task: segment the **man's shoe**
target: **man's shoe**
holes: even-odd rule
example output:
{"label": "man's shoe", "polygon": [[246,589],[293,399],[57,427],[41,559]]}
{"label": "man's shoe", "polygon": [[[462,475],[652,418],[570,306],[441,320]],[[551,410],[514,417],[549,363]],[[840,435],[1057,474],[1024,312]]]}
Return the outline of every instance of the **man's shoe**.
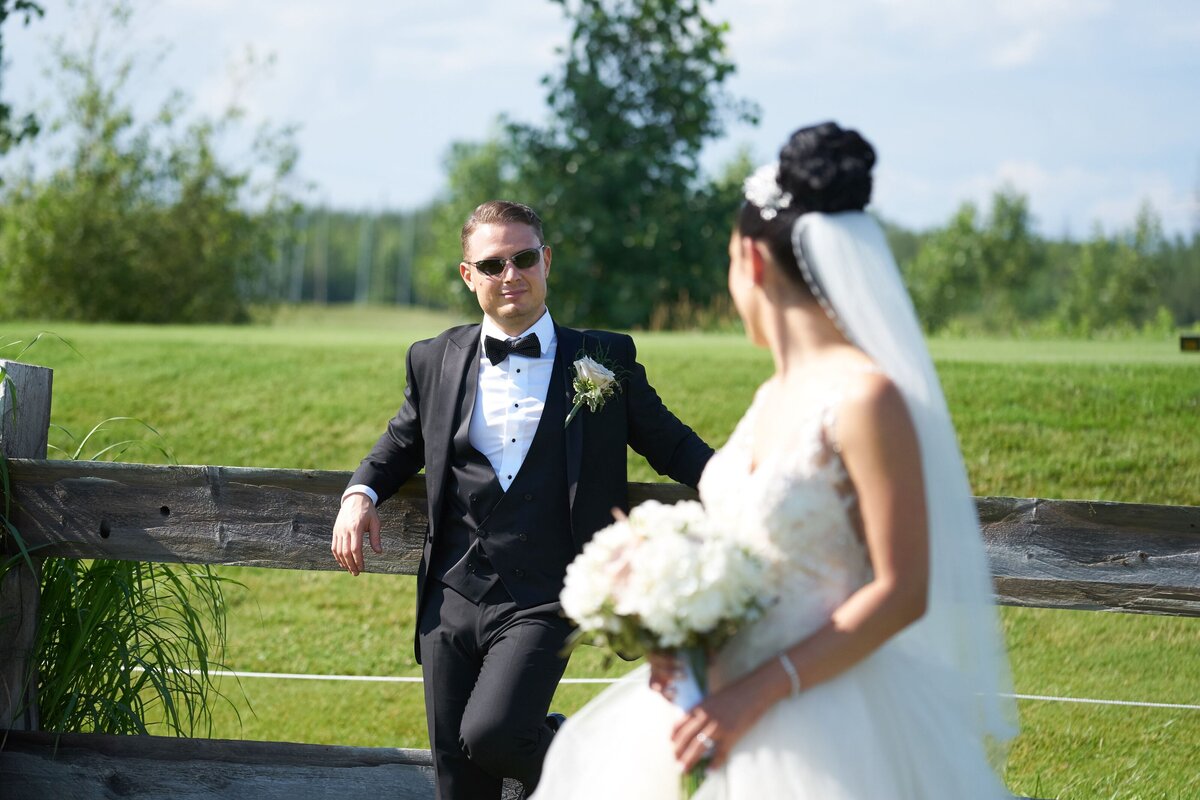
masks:
{"label": "man's shoe", "polygon": [[557,712],[550,712],[546,718],[546,724],[552,732],[557,733],[566,721],[566,716]]}

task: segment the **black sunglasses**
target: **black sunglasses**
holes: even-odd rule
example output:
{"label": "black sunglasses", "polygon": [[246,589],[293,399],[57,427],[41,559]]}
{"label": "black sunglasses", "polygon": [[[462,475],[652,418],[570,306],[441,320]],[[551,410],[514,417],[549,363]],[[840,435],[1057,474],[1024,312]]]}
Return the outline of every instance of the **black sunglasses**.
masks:
{"label": "black sunglasses", "polygon": [[500,274],[504,269],[506,264],[511,261],[515,267],[522,270],[530,268],[540,261],[542,252],[545,248],[544,245],[519,252],[507,258],[489,258],[474,262],[465,262],[476,268],[485,275],[494,277]]}

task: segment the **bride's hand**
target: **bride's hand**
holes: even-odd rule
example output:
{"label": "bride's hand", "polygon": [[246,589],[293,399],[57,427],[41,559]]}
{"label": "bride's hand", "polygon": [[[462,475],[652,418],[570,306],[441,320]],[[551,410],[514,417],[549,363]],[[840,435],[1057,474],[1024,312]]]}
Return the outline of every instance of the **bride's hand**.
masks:
{"label": "bride's hand", "polygon": [[750,685],[742,682],[717,691],[707,697],[676,724],[672,733],[675,756],[685,772],[708,757],[713,768],[722,766],[732,748],[757,721],[765,710],[760,704],[761,694]]}
{"label": "bride's hand", "polygon": [[673,701],[675,681],[683,674],[682,664],[676,656],[668,652],[649,652],[646,657],[650,667],[650,675],[649,684],[651,689],[658,692],[668,700]]}

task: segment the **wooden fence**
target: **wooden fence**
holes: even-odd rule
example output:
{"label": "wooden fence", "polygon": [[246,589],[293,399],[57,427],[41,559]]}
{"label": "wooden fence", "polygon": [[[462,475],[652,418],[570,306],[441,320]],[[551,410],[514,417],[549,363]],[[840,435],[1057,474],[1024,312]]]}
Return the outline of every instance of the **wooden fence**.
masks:
{"label": "wooden fence", "polygon": [[[50,370],[8,363],[9,385],[0,387],[0,447],[9,458],[11,520],[39,557],[99,558],[292,569],[337,570],[329,550],[330,531],[348,473],[211,466],[165,466],[45,460],[51,381]],[[433,796],[429,751],[257,742],[38,733],[35,702],[22,693],[38,610],[36,564],[11,571],[0,590],[0,729],[11,727],[0,748],[0,786],[6,799],[46,798],[279,798],[283,800],[368,797],[425,798]],[[1200,617],[1200,507],[987,497],[977,500],[999,602],[1011,605]],[[368,556],[367,571],[415,575],[426,525],[424,483],[418,477],[381,509],[390,544],[383,556]],[[695,496],[689,489],[669,484],[630,484],[632,503],[654,498],[669,502]]]}

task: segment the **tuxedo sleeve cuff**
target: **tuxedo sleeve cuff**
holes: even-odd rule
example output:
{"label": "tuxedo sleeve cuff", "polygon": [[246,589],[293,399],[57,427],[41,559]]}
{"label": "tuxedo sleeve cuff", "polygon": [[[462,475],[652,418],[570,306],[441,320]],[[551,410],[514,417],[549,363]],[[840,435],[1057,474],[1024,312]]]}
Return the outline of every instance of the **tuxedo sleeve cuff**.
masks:
{"label": "tuxedo sleeve cuff", "polygon": [[344,502],[347,497],[353,494],[362,494],[368,497],[374,505],[378,505],[378,496],[376,492],[368,486],[364,484],[355,484],[348,487],[342,494],[341,501]]}

